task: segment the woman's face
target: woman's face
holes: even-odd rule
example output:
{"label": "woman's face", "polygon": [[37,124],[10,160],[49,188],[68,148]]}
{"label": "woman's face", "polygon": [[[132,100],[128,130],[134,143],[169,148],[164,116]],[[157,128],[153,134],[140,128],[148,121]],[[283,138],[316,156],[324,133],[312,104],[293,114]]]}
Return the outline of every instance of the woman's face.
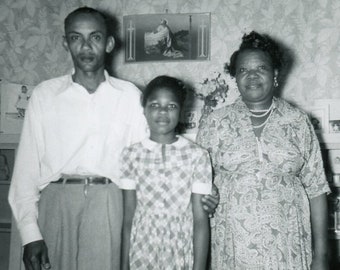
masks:
{"label": "woman's face", "polygon": [[240,53],[237,58],[236,63],[236,79],[239,90],[242,96],[243,100],[246,104],[261,104],[270,103],[273,96],[273,92],[274,88],[273,84],[274,80],[273,79],[275,75],[277,77],[278,71],[273,69],[272,61],[269,56],[264,52],[260,50],[246,50]]}

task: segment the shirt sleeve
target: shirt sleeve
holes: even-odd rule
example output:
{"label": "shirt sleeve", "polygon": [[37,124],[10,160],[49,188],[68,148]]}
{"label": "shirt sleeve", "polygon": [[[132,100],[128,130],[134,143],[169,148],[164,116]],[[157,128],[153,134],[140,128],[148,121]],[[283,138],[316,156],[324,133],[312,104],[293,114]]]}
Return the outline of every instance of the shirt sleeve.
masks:
{"label": "shirt sleeve", "polygon": [[130,109],[131,113],[129,122],[131,126],[131,130],[129,138],[129,145],[139,142],[146,138],[148,135],[148,128],[147,124],[146,119],[143,112],[143,108],[141,105],[141,92],[137,87],[133,86],[136,90],[132,93],[135,93],[135,95],[129,97],[129,99],[127,105]]}
{"label": "shirt sleeve", "polygon": [[330,189],[326,178],[322,159],[321,152],[319,142],[315,133],[312,125],[309,120],[307,116],[305,116],[305,124],[303,130],[304,137],[302,149],[304,149],[304,164],[300,172],[300,178],[305,188],[307,194],[309,198],[313,198],[318,196],[324,193],[329,193]]}
{"label": "shirt sleeve", "polygon": [[132,153],[131,148],[124,148],[120,157],[120,189],[129,190],[135,190],[136,188],[135,171],[132,160]]}
{"label": "shirt sleeve", "polygon": [[192,193],[203,194],[211,194],[212,184],[212,168],[210,159],[209,155],[207,151],[202,150],[202,153],[198,159],[197,157],[193,170],[192,192]]}
{"label": "shirt sleeve", "polygon": [[40,178],[40,159],[43,146],[43,140],[38,102],[33,92],[26,112],[20,140],[17,152],[9,194],[9,202],[20,233],[23,245],[34,241],[43,239],[37,223],[38,211],[37,207],[40,192],[38,186],[38,181]]}

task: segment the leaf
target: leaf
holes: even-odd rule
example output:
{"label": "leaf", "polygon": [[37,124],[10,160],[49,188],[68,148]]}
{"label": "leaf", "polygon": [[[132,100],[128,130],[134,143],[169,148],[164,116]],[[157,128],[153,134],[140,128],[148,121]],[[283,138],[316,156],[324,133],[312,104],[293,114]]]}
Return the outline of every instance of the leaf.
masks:
{"label": "leaf", "polygon": [[334,30],[333,28],[325,28],[321,30],[318,35],[317,40],[318,43],[322,43],[327,42],[332,35]]}
{"label": "leaf", "polygon": [[27,49],[31,48],[37,45],[40,39],[40,37],[38,36],[30,36],[27,41],[25,47]]}
{"label": "leaf", "polygon": [[5,20],[6,19],[8,15],[9,9],[8,7],[4,5],[0,5],[0,22]]}
{"label": "leaf", "polygon": [[33,4],[29,4],[29,2],[26,6],[27,13],[32,17],[34,17],[36,8],[34,4],[32,3],[34,2],[30,2]]}
{"label": "leaf", "polygon": [[318,0],[318,1],[322,8],[326,8],[327,4],[328,4],[328,0]]}

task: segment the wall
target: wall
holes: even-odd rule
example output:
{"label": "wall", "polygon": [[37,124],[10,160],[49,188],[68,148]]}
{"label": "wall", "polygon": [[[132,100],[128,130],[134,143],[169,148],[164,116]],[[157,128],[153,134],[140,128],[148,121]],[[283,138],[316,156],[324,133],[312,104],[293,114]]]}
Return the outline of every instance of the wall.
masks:
{"label": "wall", "polygon": [[63,20],[67,13],[76,7],[85,4],[95,7],[99,7],[117,15],[118,19],[122,22],[122,15],[132,14],[163,13],[166,9],[170,13],[211,12],[212,16],[211,28],[211,61],[196,62],[146,63],[124,64],[122,49],[115,60],[115,72],[118,76],[132,81],[141,87],[156,75],[165,73],[179,77],[193,83],[200,81],[214,71],[223,71],[223,66],[231,54],[238,46],[243,34],[254,29],[260,32],[265,32],[280,40],[294,53],[295,63],[283,92],[284,97],[304,107],[312,103],[315,98],[340,98],[340,42],[339,38],[340,28],[340,1],[334,0],[287,0],[283,1],[261,0],[128,0],[79,1],[75,0],[62,1],[48,0],[1,0],[0,11],[0,77],[10,81],[31,84],[35,84],[43,80],[63,74],[70,70],[71,62],[61,45],[63,24]]}

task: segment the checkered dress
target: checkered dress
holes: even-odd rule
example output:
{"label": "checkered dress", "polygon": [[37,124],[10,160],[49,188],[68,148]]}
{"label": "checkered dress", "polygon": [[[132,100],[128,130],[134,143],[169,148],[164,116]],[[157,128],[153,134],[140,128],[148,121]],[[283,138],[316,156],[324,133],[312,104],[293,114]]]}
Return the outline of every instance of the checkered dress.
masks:
{"label": "checkered dress", "polygon": [[148,139],[124,149],[122,155],[122,168],[121,189],[136,189],[137,197],[137,205],[132,228],[130,254],[130,269],[160,269],[192,269],[193,263],[193,218],[191,202],[191,193],[209,194],[211,190],[212,172],[208,153],[197,145],[180,136],[175,143],[165,145],[159,144]]}

